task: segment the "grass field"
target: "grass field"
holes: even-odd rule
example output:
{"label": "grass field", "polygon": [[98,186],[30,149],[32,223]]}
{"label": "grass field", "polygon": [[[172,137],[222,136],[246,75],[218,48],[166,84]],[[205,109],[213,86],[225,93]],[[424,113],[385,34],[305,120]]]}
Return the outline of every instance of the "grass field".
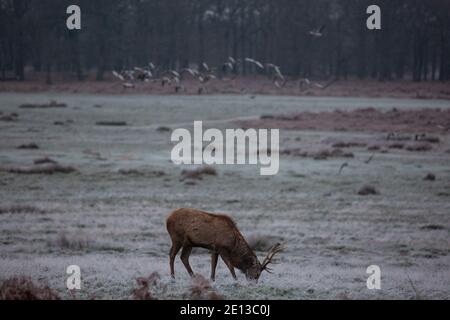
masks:
{"label": "grass field", "polygon": [[[192,283],[179,259],[176,260],[176,281],[169,277],[168,256],[170,240],[165,227],[165,218],[176,207],[190,207],[231,215],[244,235],[256,245],[258,256],[262,259],[269,245],[278,241],[285,241],[287,249],[280,257],[280,264],[274,266],[274,274],[263,274],[258,284],[248,283],[241,273],[234,282],[221,260],[214,288],[227,299],[450,299],[450,137],[448,132],[435,134],[440,140],[427,151],[409,151],[402,147],[389,147],[383,132],[300,130],[280,130],[280,150],[302,149],[312,154],[331,147],[336,142],[357,141],[361,143],[344,148],[353,158],[337,156],[321,158],[306,155],[282,154],[279,175],[263,178],[256,166],[216,166],[217,176],[205,176],[200,180],[185,179],[181,174],[183,167],[170,163],[170,131],[179,127],[191,128],[194,120],[204,120],[204,126],[221,128],[236,127],[244,121],[257,119],[264,114],[287,114],[305,111],[349,110],[372,107],[382,110],[450,107],[448,100],[393,99],[381,98],[263,96],[245,95],[168,96],[43,93],[24,94],[0,93],[0,116],[18,113],[13,121],[0,121],[0,276],[0,280],[17,275],[29,276],[37,282],[47,284],[65,298],[72,298],[65,285],[67,265],[75,264],[81,267],[82,289],[75,294],[77,298],[130,299],[138,278],[156,272],[162,277],[152,292],[157,298],[188,298]],[[47,174],[24,174],[8,172],[8,168],[28,166],[41,157],[48,157],[62,165],[74,168],[75,172]],[[210,255],[197,249],[190,259],[195,273],[209,277]],[[368,290],[366,268],[373,264],[381,266],[382,290]],[[18,108],[25,103],[47,103],[51,100],[67,104],[66,108]],[[380,194],[363,196],[357,193],[365,185],[373,186]],[[125,121],[124,126],[100,126],[95,123],[104,121]],[[19,145],[35,143],[39,149],[18,149]],[[423,178],[430,173],[435,176],[435,180]],[[380,149],[369,149],[374,145],[380,145]]]}

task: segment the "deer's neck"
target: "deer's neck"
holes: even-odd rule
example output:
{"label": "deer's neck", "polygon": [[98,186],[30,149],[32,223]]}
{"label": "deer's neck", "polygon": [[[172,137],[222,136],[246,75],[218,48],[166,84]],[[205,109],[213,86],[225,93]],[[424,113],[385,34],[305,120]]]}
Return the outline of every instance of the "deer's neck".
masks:
{"label": "deer's neck", "polygon": [[234,248],[232,254],[232,262],[235,267],[243,271],[247,270],[249,266],[250,262],[254,262],[257,258],[255,254],[243,237],[244,236],[240,235],[237,240]]}

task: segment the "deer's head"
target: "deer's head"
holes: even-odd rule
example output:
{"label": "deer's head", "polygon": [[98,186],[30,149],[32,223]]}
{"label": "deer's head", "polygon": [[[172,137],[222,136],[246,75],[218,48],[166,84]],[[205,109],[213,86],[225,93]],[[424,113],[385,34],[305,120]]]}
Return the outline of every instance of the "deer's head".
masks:
{"label": "deer's head", "polygon": [[284,250],[284,247],[279,243],[272,246],[262,263],[260,263],[256,257],[248,262],[248,267],[249,266],[245,272],[246,278],[250,280],[258,280],[263,270],[269,272],[267,273],[272,273],[272,270],[267,266],[271,263],[273,264],[277,262],[273,259],[276,254]]}

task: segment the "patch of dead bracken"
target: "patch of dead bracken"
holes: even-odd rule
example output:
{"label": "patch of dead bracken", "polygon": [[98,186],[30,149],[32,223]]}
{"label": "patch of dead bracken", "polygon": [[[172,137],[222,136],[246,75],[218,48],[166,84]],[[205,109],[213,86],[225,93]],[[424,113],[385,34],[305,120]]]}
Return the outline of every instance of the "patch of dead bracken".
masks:
{"label": "patch of dead bracken", "polygon": [[321,112],[304,112],[282,115],[276,115],[261,119],[239,121],[239,125],[244,127],[261,128],[271,128],[301,130],[346,131],[396,133],[409,133],[415,135],[418,141],[433,143],[439,142],[438,137],[423,136],[424,133],[438,133],[445,134],[450,132],[450,109],[428,108],[409,110],[401,110],[396,108],[386,111],[370,107],[366,108],[347,111],[340,110]]}
{"label": "patch of dead bracken", "polygon": [[402,143],[396,142],[398,143],[392,143],[386,146],[390,149],[402,149],[406,146],[404,145],[406,144]]}
{"label": "patch of dead bracken", "polygon": [[59,163],[57,161],[52,159],[48,157],[41,157],[43,158],[38,158],[33,161],[33,162],[35,165],[46,164],[55,164]]}
{"label": "patch of dead bracken", "polygon": [[163,126],[159,126],[161,127],[156,128],[156,131],[161,132],[170,132],[171,130],[171,128],[169,127]]}
{"label": "patch of dead bracken", "polygon": [[341,141],[333,144],[332,147],[337,148],[344,148],[361,147],[366,147],[367,144],[362,142],[356,142],[352,141],[344,142],[346,141]]}
{"label": "patch of dead bracken", "polygon": [[26,109],[31,109],[50,108],[64,108],[68,106],[64,103],[61,103],[53,100],[48,103],[41,104],[33,103],[28,103],[20,105],[19,108]]}
{"label": "patch of dead bracken", "polygon": [[410,143],[412,144],[408,144],[405,148],[407,151],[418,152],[424,152],[432,150],[432,145],[428,143]]}
{"label": "patch of dead bracken", "polygon": [[18,166],[0,167],[0,172],[5,172],[17,174],[46,174],[65,173],[65,174],[69,173],[76,172],[76,169],[70,166],[66,166],[55,163],[45,163],[43,164],[36,164],[29,166]]}
{"label": "patch of dead bracken", "polygon": [[217,293],[215,289],[211,285],[210,281],[200,275],[196,275],[193,279],[192,285],[188,293],[189,300],[224,300],[224,298],[221,294]]}
{"label": "patch of dead bracken", "polygon": [[428,173],[424,178],[425,181],[435,181],[436,179],[436,178],[435,174],[431,173]]}
{"label": "patch of dead bracken", "polygon": [[192,169],[186,169],[182,170],[181,174],[184,178],[189,179],[201,179],[205,175],[215,176],[217,175],[217,171],[213,167],[204,165],[206,166],[204,166],[196,167]]}
{"label": "patch of dead bracken", "polygon": [[36,284],[28,277],[13,277],[3,281],[0,286],[0,300],[60,300],[59,296],[56,292],[46,285],[41,286]]}
{"label": "patch of dead bracken", "polygon": [[446,228],[445,226],[441,225],[433,224],[429,224],[431,225],[425,225],[420,227],[421,230],[445,230]]}
{"label": "patch of dead bracken", "polygon": [[135,300],[157,300],[155,293],[150,290],[154,289],[154,288],[159,285],[161,277],[157,272],[154,272],[147,277],[140,277],[136,278],[137,287],[132,290],[132,298]]}
{"label": "patch of dead bracken", "polygon": [[27,205],[16,204],[14,205],[4,206],[0,206],[0,214],[5,214],[10,213],[15,214],[30,213],[35,214],[33,213],[41,214],[46,213],[46,211],[40,208],[35,206]]}
{"label": "patch of dead bracken", "polygon": [[280,151],[280,155],[297,156],[297,157],[312,158],[315,160],[325,160],[329,158],[353,158],[354,154],[351,152],[345,152],[341,149],[337,148],[329,149],[325,149],[314,151],[304,151],[299,148],[292,148],[290,149],[284,149]]}
{"label": "patch of dead bracken", "polygon": [[27,149],[31,150],[35,149],[39,149],[39,147],[36,143],[30,142],[32,143],[27,143],[19,145],[17,148],[18,149]]}
{"label": "patch of dead bracken", "polygon": [[118,173],[124,175],[138,176],[155,177],[161,177],[166,175],[167,174],[163,171],[159,170],[152,170],[150,171],[138,169],[130,169],[122,168],[118,170]]}
{"label": "patch of dead bracken", "polygon": [[123,121],[97,121],[95,124],[98,126],[127,126],[127,122]]}
{"label": "patch of dead bracken", "polygon": [[369,195],[378,195],[379,193],[379,192],[374,186],[368,185],[364,185],[366,186],[361,187],[358,192],[358,195],[364,195],[362,196]]}
{"label": "patch of dead bracken", "polygon": [[0,121],[9,122],[18,121],[18,115],[19,114],[15,113],[2,114],[4,113],[0,114]]}
{"label": "patch of dead bracken", "polygon": [[377,151],[381,149],[382,148],[378,145],[371,145],[367,147],[367,150],[370,151]]}

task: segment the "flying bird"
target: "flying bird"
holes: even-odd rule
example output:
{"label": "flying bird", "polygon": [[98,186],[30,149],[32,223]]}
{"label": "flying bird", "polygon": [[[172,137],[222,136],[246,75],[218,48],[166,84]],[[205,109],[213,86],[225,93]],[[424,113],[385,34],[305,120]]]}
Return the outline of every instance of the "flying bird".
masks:
{"label": "flying bird", "polygon": [[208,65],[204,62],[203,61],[202,66],[205,71],[209,71],[210,70]]}
{"label": "flying bird", "polygon": [[323,36],[323,32],[325,28],[325,25],[322,25],[320,28],[314,29],[310,31],[309,30],[309,35],[313,36],[314,37],[321,37]]}
{"label": "flying bird", "polygon": [[326,83],[324,84],[322,84],[315,82],[312,84],[318,88],[323,89],[325,89],[330,86],[335,82],[338,80],[335,78],[333,79],[332,79]]}
{"label": "flying bird", "polygon": [[258,68],[263,69],[264,69],[264,67],[262,63],[252,58],[245,58],[244,60],[247,62],[251,63],[257,66]]}
{"label": "flying bird", "polygon": [[283,87],[286,83],[286,79],[285,78],[281,72],[280,67],[272,63],[266,63],[266,69],[269,73],[269,74],[272,79],[273,84],[278,88],[279,88]]}
{"label": "flying bird", "polygon": [[112,73],[116,78],[122,81],[125,81],[124,77],[119,73],[117,71],[113,70]]}
{"label": "flying bird", "polygon": [[198,71],[190,68],[185,68],[181,70],[180,73],[181,77],[184,73],[187,73],[191,75],[192,77],[197,78],[199,74],[199,72]]}

